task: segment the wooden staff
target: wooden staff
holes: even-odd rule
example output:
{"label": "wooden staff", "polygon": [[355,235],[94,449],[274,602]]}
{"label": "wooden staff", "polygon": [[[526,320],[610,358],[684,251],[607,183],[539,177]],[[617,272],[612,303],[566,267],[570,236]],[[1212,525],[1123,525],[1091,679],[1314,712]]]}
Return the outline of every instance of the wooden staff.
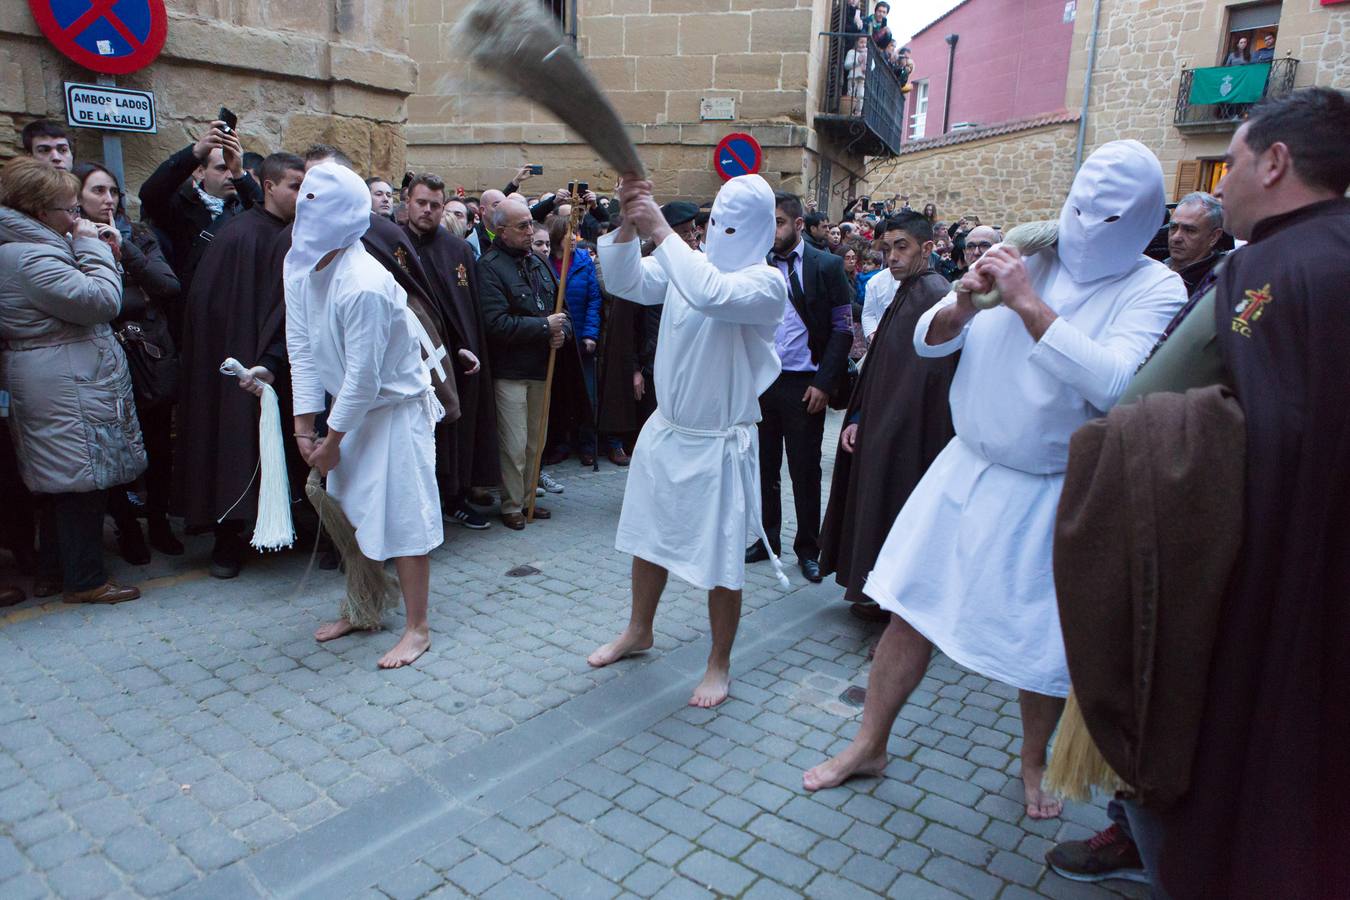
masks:
{"label": "wooden staff", "polygon": [[[531,463],[530,476],[525,482],[526,498],[526,522],[533,522],[537,496],[537,488],[540,475],[551,402],[551,393],[558,349],[550,347],[544,388],[545,398],[538,424],[538,445]],[[560,273],[555,299],[554,316],[564,311],[566,289],[573,252],[573,234],[586,210],[584,194],[589,187],[583,182],[579,193],[575,183],[569,183],[569,193],[572,197],[572,207],[564,237]]]}

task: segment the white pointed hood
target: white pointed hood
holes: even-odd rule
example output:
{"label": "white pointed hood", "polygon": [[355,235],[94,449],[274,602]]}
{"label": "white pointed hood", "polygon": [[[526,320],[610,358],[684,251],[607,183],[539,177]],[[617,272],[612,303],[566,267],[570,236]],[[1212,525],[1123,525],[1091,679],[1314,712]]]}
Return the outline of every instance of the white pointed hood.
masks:
{"label": "white pointed hood", "polygon": [[772,188],[761,176],[752,174],[732,178],[724,184],[715,197],[706,229],[705,252],[708,259],[722,272],[732,273],[756,264],[763,264],[773,244],[776,227],[775,218],[775,198]]}
{"label": "white pointed hood", "polygon": [[1075,282],[1084,283],[1122,274],[1136,264],[1163,221],[1165,196],[1162,169],[1155,155],[1139,141],[1121,140],[1107,143],[1091,154],[1076,174],[1059,219],[1057,253],[1061,263]]}
{"label": "white pointed hood", "polygon": [[326,162],[315,166],[307,172],[300,188],[292,232],[292,243],[284,262],[283,275],[288,280],[298,275],[307,275],[321,259],[331,251],[348,247],[358,242],[369,228],[371,211],[369,192],[361,178],[350,169],[332,162]]}

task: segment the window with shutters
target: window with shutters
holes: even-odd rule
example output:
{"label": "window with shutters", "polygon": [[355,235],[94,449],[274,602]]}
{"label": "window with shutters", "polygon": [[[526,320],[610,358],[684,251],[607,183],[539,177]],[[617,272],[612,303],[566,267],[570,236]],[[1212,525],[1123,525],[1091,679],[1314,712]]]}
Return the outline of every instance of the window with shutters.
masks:
{"label": "window with shutters", "polygon": [[1201,160],[1181,160],[1178,165],[1175,187],[1172,200],[1175,202],[1187,194],[1199,189],[1201,173]]}

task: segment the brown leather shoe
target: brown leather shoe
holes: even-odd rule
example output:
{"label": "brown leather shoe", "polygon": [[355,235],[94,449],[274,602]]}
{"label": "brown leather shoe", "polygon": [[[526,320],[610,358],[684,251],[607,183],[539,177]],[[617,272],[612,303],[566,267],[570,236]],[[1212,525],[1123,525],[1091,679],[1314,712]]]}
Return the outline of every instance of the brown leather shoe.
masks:
{"label": "brown leather shoe", "polygon": [[533,519],[545,520],[551,518],[551,512],[547,508],[536,506],[533,512]]}
{"label": "brown leather shoe", "polygon": [[129,586],[121,586],[109,581],[103,585],[84,591],[64,593],[63,602],[69,604],[115,604],[140,598],[141,594],[138,588]]}
{"label": "brown leather shoe", "polygon": [[4,587],[0,589],[0,607],[7,607],[19,604],[26,599],[26,595],[22,589],[15,587]]}
{"label": "brown leather shoe", "polygon": [[526,520],[523,514],[519,513],[501,513],[501,522],[507,527],[513,530],[523,530],[526,525]]}
{"label": "brown leather shoe", "polygon": [[610,449],[608,456],[611,463],[620,467],[627,467],[631,461],[629,455],[620,447]]}

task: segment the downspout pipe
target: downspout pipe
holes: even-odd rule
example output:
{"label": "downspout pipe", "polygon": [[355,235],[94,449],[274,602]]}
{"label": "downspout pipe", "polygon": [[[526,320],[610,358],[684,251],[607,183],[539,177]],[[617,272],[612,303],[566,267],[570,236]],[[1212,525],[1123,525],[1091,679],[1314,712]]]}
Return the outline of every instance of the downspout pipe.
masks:
{"label": "downspout pipe", "polygon": [[1088,49],[1088,56],[1074,161],[1074,172],[1080,168],[1083,160],[1090,98],[1097,55],[1100,18],[1102,0],[1094,0],[1093,17]]}
{"label": "downspout pipe", "polygon": [[950,112],[952,92],[952,82],[954,71],[954,60],[959,34],[952,33],[946,36],[945,40],[949,47],[949,54],[947,68],[944,102],[943,119],[943,126],[942,130],[944,134],[948,132],[950,121]]}

